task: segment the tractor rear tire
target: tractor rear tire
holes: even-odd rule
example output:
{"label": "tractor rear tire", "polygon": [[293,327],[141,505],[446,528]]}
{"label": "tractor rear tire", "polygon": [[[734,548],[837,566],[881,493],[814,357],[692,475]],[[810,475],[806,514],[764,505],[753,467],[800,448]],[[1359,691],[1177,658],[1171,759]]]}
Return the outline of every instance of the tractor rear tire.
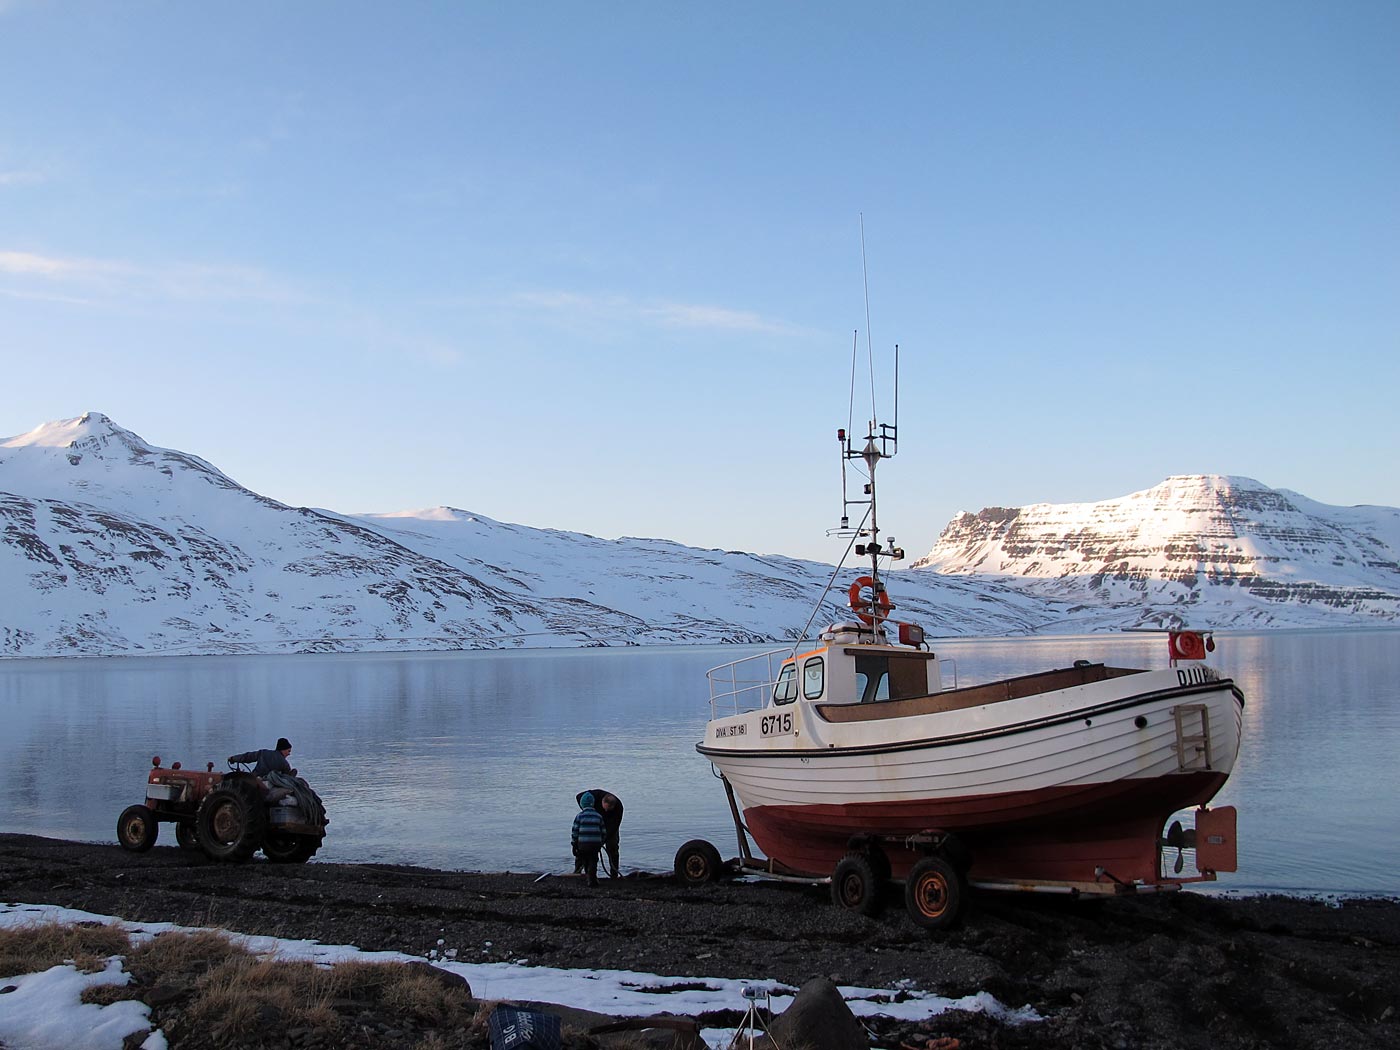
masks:
{"label": "tractor rear tire", "polygon": [[222,784],[209,793],[201,805],[197,817],[197,832],[200,847],[209,858],[217,861],[236,862],[246,861],[262,846],[267,826],[266,809],[255,786],[234,781]]}
{"label": "tractor rear tire", "polygon": [[177,843],[182,850],[191,851],[198,851],[200,847],[197,830],[195,824],[181,821],[175,823],[175,831]]}
{"label": "tractor rear tire", "polygon": [[157,841],[159,824],[152,810],[143,803],[127,807],[120,815],[117,824],[117,836],[119,844],[125,849],[132,852],[143,853],[150,850]]}
{"label": "tractor rear tire", "polygon": [[321,844],[321,840],[314,837],[273,832],[268,834],[262,845],[262,852],[269,861],[276,863],[305,863],[317,852]]}

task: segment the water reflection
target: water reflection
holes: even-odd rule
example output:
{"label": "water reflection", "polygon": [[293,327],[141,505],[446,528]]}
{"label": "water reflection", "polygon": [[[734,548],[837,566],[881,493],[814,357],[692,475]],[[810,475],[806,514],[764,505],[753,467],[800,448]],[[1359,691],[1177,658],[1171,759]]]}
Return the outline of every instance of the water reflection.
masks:
{"label": "water reflection", "polygon": [[[293,761],[323,794],[332,821],[323,859],[417,863],[443,867],[543,871],[569,867],[568,835],[576,792],[593,786],[613,790],[625,801],[623,865],[663,871],[686,838],[709,837],[727,857],[736,850],[722,787],[694,750],[708,713],[705,668],[744,655],[736,646],[609,650],[13,661],[0,662],[0,705],[8,730],[0,747],[0,796],[9,815],[5,830],[112,842],[117,813],[140,798],[151,755],[196,766],[288,736],[295,744]],[[1400,734],[1400,633],[1281,632],[1223,637],[1212,662],[1239,682],[1248,699],[1241,762],[1219,800],[1240,807],[1241,873],[1221,881],[1233,888],[1398,892],[1400,776],[1392,760]],[[938,652],[955,658],[961,685],[1086,659],[1155,667],[1166,658],[1161,635],[1106,635],[1033,639],[940,641]]]}

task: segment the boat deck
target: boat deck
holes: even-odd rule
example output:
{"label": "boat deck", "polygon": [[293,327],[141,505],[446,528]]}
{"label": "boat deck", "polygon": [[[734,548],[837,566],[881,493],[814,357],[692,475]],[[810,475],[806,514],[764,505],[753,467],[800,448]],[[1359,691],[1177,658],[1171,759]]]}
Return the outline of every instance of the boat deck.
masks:
{"label": "boat deck", "polygon": [[813,706],[825,721],[835,723],[857,722],[943,712],[980,706],[1103,681],[1128,675],[1144,673],[1143,669],[1109,667],[1102,663],[1059,669],[917,697],[862,703],[821,703]]}

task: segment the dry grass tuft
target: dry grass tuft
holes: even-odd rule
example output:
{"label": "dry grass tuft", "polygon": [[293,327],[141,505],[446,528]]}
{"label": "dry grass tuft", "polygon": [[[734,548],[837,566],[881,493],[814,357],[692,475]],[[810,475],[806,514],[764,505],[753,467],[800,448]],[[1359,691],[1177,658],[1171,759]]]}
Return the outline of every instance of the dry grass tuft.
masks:
{"label": "dry grass tuft", "polygon": [[141,980],[166,979],[182,979],[193,981],[218,965],[239,958],[253,959],[252,953],[227,935],[211,930],[202,930],[191,933],[175,932],[162,933],[133,949],[128,955],[126,968]]}
{"label": "dry grass tuft", "polygon": [[98,986],[84,991],[82,1001],[102,1005],[142,997],[162,985],[174,992],[174,999],[162,996],[162,1001],[179,1003],[162,1023],[171,1039],[180,1042],[193,1038],[210,1047],[244,1046],[247,1033],[309,1028],[334,1039],[351,1035],[347,1015],[362,1010],[413,1029],[433,1029],[413,1043],[415,1050],[448,1050],[460,1046],[468,1030],[484,1038],[488,1010],[481,1010],[466,988],[436,979],[432,973],[397,963],[345,962],[327,968],[307,962],[271,961],[252,954],[239,940],[217,931],[168,932],[134,947],[121,927],[48,923],[0,931],[0,976],[37,972],[70,960],[87,972],[101,971],[111,955],[123,956],[132,984]]}
{"label": "dry grass tuft", "polygon": [[463,989],[448,986],[428,975],[402,966],[390,966],[391,975],[382,992],[381,1001],[388,1009],[436,1026],[463,1028],[471,1025],[475,1014],[475,1004]]}
{"label": "dry grass tuft", "polygon": [[0,977],[43,972],[55,966],[70,962],[83,972],[92,973],[104,970],[108,957],[127,954],[131,947],[127,933],[119,927],[92,923],[66,924],[52,922],[27,924],[0,930]]}
{"label": "dry grass tuft", "polygon": [[142,999],[142,987],[133,984],[117,985],[108,984],[95,986],[84,989],[79,997],[82,1003],[105,1006],[122,1001]]}
{"label": "dry grass tuft", "polygon": [[184,1021],[196,1030],[206,1029],[212,1032],[234,1032],[267,1028],[271,1024],[297,1026],[308,1023],[300,1019],[303,1011],[294,987],[306,980],[305,972],[315,968],[309,963],[288,963],[274,964],[245,955],[232,957],[215,965],[196,982],[196,995],[185,1011]]}
{"label": "dry grass tuft", "polygon": [[233,1032],[274,1022],[281,1028],[334,1028],[341,1023],[333,1002],[351,1000],[436,1026],[453,1025],[465,1027],[470,1023],[476,1006],[463,991],[447,988],[431,977],[394,963],[345,962],[326,969],[307,962],[264,962],[243,954],[218,963],[196,982],[196,994],[185,1010],[183,1021],[194,1030]]}

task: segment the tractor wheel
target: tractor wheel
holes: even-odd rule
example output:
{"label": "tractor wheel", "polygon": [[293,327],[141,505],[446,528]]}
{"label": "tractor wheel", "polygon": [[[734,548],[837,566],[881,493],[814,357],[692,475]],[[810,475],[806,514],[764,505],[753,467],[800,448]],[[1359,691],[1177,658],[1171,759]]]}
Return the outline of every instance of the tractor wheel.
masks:
{"label": "tractor wheel", "polygon": [[128,806],[120,815],[117,824],[117,836],[119,844],[128,851],[140,853],[150,850],[157,841],[158,833],[158,822],[152,810],[143,804]]}
{"label": "tractor wheel", "polygon": [[235,862],[247,860],[263,843],[267,821],[266,810],[255,787],[235,782],[222,784],[210,792],[201,805],[197,817],[197,834],[200,846],[208,857],[214,860]]}
{"label": "tractor wheel", "polygon": [[961,915],[963,900],[962,880],[955,867],[941,856],[926,856],[914,864],[905,885],[905,897],[906,909],[915,923],[924,928],[934,930],[948,929],[955,925]]}
{"label": "tractor wheel", "polygon": [[195,851],[201,849],[195,824],[186,822],[176,822],[175,827],[176,840],[180,848],[187,851]]}
{"label": "tractor wheel", "polygon": [[262,852],[269,861],[276,863],[305,863],[317,852],[321,844],[321,840],[313,837],[292,835],[274,832],[268,835],[262,845]]}
{"label": "tractor wheel", "polygon": [[838,862],[831,879],[831,894],[833,903],[840,907],[868,916],[875,916],[883,907],[883,885],[869,857],[862,853],[852,852],[847,854]]}
{"label": "tractor wheel", "polygon": [[696,886],[719,880],[723,864],[717,848],[707,841],[697,839],[685,843],[677,852],[674,863],[674,872],[678,881],[687,886]]}

